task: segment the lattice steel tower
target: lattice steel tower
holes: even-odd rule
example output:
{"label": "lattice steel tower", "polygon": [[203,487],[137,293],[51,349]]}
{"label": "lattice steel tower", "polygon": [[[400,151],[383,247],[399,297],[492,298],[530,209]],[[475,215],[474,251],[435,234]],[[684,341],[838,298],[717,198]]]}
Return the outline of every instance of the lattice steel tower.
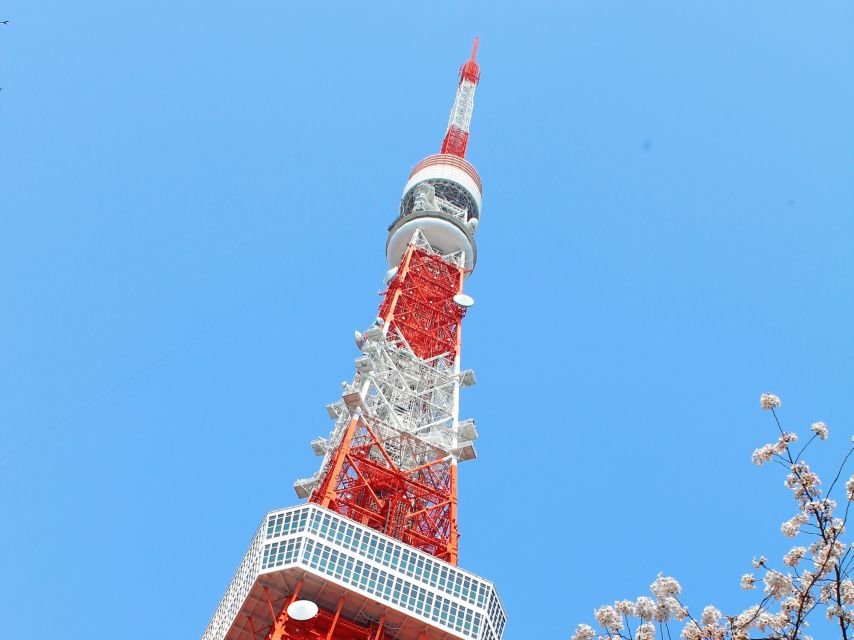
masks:
{"label": "lattice steel tower", "polygon": [[471,370],[461,371],[461,322],[473,299],[463,293],[464,282],[476,264],[475,236],[482,203],[482,185],[476,169],[464,159],[479,72],[476,38],[471,57],[461,67],[457,92],[441,152],[416,164],[404,188],[399,215],[390,228],[385,253],[391,269],[385,275],[387,287],[377,317],[368,330],[354,334],[360,353],[353,382],[344,384],[342,399],[326,407],[334,426],[329,437],[314,439],[312,449],[324,460],[315,476],[295,482],[296,494],[309,503],[269,513],[263,521],[204,635],[202,640],[390,640],[442,640],[451,638],[501,640],[506,618],[493,584],[458,567],[457,464],[474,458],[477,434],[473,420],[459,421],[459,390],[476,382]]}

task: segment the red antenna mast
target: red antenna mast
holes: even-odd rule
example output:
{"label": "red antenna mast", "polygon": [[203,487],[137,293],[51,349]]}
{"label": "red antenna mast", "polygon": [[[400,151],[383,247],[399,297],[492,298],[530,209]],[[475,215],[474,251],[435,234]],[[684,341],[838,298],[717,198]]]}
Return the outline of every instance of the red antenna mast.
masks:
{"label": "red antenna mast", "polygon": [[459,84],[455,100],[451,112],[447,130],[441,148],[441,154],[451,154],[464,159],[468,140],[470,123],[473,111],[475,89],[480,79],[480,71],[476,59],[479,38],[475,37],[470,59],[461,66]]}

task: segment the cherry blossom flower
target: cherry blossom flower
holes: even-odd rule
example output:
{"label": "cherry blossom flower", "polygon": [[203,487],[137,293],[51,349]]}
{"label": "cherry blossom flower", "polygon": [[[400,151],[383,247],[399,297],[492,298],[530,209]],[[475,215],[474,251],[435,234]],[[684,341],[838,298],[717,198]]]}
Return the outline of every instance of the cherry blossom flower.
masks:
{"label": "cherry blossom flower", "polygon": [[655,640],[655,630],[654,626],[650,623],[643,623],[637,628],[635,636],[636,640]]}
{"label": "cherry blossom flower", "polygon": [[593,628],[586,624],[579,624],[574,633],[571,637],[571,640],[592,640],[596,637],[596,633]]}
{"label": "cherry blossom flower", "polygon": [[[775,413],[774,420],[781,433],[776,441],[756,449],[752,456],[752,462],[760,467],[771,460],[781,463],[789,469],[785,481],[798,505],[798,514],[780,524],[781,533],[789,539],[801,535],[811,536],[809,546],[794,546],[782,557],[782,562],[792,573],[776,570],[764,555],[752,560],[754,569],[763,569],[762,578],[765,595],[761,602],[736,615],[723,617],[718,609],[710,605],[704,608],[701,615],[693,617],[679,599],[682,590],[678,580],[660,573],[650,587],[653,597],[641,596],[634,600],[621,600],[595,610],[594,615],[602,630],[598,633],[591,627],[580,624],[571,640],[656,640],[656,623],[661,629],[657,636],[676,639],[669,625],[675,621],[685,622],[680,640],[751,640],[758,637],[767,640],[812,640],[804,633],[809,624],[808,617],[819,606],[840,630],[842,639],[854,640],[854,580],[848,577],[854,570],[854,556],[842,540],[848,514],[847,506],[843,517],[836,517],[837,502],[832,497],[842,471],[840,466],[826,496],[822,496],[822,480],[801,457],[813,438],[828,439],[828,428],[823,422],[814,422],[810,428],[814,436],[797,451],[798,435],[782,430],[782,424]],[[764,410],[774,410],[782,405],[778,396],[762,393],[760,404]],[[744,573],[740,580],[742,590],[756,589],[757,579],[755,573]],[[845,483],[846,499],[854,503],[854,474]],[[779,602],[779,611],[768,610],[771,600]],[[631,618],[639,619],[633,635]],[[849,451],[842,465],[854,451]]]}
{"label": "cherry blossom flower", "polygon": [[651,584],[650,588],[653,594],[659,599],[664,599],[668,597],[673,597],[678,596],[681,592],[681,585],[673,578],[659,573],[655,581]]}
{"label": "cherry blossom flower", "polygon": [[793,582],[791,576],[773,570],[767,572],[763,580],[765,584],[765,592],[776,599],[780,599],[790,594],[793,588]]}
{"label": "cherry blossom flower", "polygon": [[687,610],[673,597],[667,596],[656,601],[656,608],[653,620],[657,622],[667,622],[672,618],[679,621],[684,620],[688,614]]}
{"label": "cherry blossom flower", "polygon": [[717,625],[721,618],[721,612],[716,608],[712,606],[706,606],[703,611],[701,617],[701,624],[705,626],[710,626]]}
{"label": "cherry blossom flower", "polygon": [[797,433],[785,432],[780,435],[777,442],[772,447],[773,453],[780,455],[784,453],[790,444],[797,442],[798,438]]}
{"label": "cherry blossom flower", "polygon": [[756,625],[756,622],[761,612],[761,608],[759,605],[755,605],[740,613],[735,619],[733,623],[734,628],[741,630],[747,631]]}
{"label": "cherry blossom flower", "polygon": [[791,466],[792,473],[787,476],[785,484],[788,488],[792,489],[795,494],[796,498],[800,500],[804,499],[809,500],[821,493],[817,486],[821,484],[821,481],[815,473],[811,472],[808,465],[804,462],[797,462]]}
{"label": "cherry blossom flower", "polygon": [[604,606],[594,611],[594,616],[599,625],[608,631],[618,631],[623,629],[623,619],[613,606]]}
{"label": "cherry blossom flower", "polygon": [[802,558],[803,558],[807,551],[805,547],[801,546],[797,546],[792,548],[789,552],[787,552],[783,559],[784,564],[790,567],[795,567]]}
{"label": "cherry blossom flower", "polygon": [[800,527],[809,522],[809,517],[802,513],[795,516],[789,520],[782,523],[781,528],[782,533],[787,537],[795,537],[800,531]]}
{"label": "cherry blossom flower", "polygon": [[[827,533],[837,538],[845,531],[845,524],[843,520],[839,518],[833,518],[825,524]],[[827,501],[833,503],[833,508],[837,507],[835,501]]]}
{"label": "cherry blossom flower", "polygon": [[772,459],[775,452],[775,448],[774,445],[766,444],[754,451],[752,455],[752,462],[758,466],[761,466]]}
{"label": "cherry blossom flower", "polygon": [[763,410],[772,410],[781,406],[781,401],[779,397],[773,394],[767,393],[763,393],[760,397],[760,405]]}
{"label": "cherry blossom flower", "polygon": [[655,613],[656,607],[655,603],[650,597],[642,596],[636,599],[635,605],[636,615],[643,620],[647,622],[651,621]]}
{"label": "cherry blossom flower", "polygon": [[614,603],[614,607],[619,614],[626,616],[636,616],[636,611],[635,604],[629,600],[623,600]]}
{"label": "cherry blossom flower", "polygon": [[820,575],[824,575],[832,570],[837,560],[844,554],[846,547],[844,543],[836,541],[831,544],[817,543],[811,544],[809,550],[813,555],[813,563]]}
{"label": "cherry blossom flower", "polygon": [[839,618],[843,620],[846,618],[846,613],[843,607],[836,605],[829,605],[826,610],[826,616],[828,620],[832,620],[834,618]]}
{"label": "cherry blossom flower", "polygon": [[691,620],[685,626],[680,634],[681,640],[702,640],[702,630],[695,621]]}

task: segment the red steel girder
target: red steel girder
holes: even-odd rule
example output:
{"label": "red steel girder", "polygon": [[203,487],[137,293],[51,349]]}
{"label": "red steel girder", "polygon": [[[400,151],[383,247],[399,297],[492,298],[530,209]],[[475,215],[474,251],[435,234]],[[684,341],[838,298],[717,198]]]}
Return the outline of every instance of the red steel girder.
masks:
{"label": "red steel girder", "polygon": [[454,302],[453,297],[460,292],[462,283],[461,268],[447,262],[440,256],[411,245],[402,260],[398,273],[391,282],[379,310],[379,314],[389,325],[388,337],[393,340],[399,331],[417,356],[426,359],[441,355],[451,360],[455,354],[457,343],[456,338],[465,309]]}
{"label": "red steel girder", "polygon": [[440,558],[456,563],[457,556],[456,489],[456,467],[448,456],[438,457],[442,454],[437,450],[437,459],[414,469],[400,469],[392,460],[378,438],[361,419],[353,419],[321,483],[311,496],[310,500]]}
{"label": "red steel girder", "polygon": [[[287,607],[298,597],[301,581],[294,592],[286,598],[277,614],[273,608],[272,602],[267,594],[268,602],[274,615],[274,622],[264,637],[264,640],[391,640],[392,636],[384,632],[384,615],[375,623],[365,625],[347,618],[340,613],[345,600],[342,595],[334,612],[320,607],[317,615],[307,621],[300,621],[290,618],[287,613]],[[253,640],[262,640],[254,634],[257,634],[249,618]]]}

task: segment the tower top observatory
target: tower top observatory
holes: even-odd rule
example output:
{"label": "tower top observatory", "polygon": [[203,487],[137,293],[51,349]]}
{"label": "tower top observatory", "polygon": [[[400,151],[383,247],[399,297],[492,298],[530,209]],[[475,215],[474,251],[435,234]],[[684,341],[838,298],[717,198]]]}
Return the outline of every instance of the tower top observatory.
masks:
{"label": "tower top observatory", "polygon": [[466,275],[472,271],[476,263],[477,251],[474,236],[478,226],[482,204],[482,182],[474,166],[465,159],[474,104],[475,91],[480,78],[480,70],[476,57],[479,41],[476,36],[470,57],[460,68],[458,87],[440,153],[429,156],[414,166],[403,189],[399,215],[389,229],[386,251],[387,263],[392,267],[398,264],[415,229],[420,229],[432,247],[447,255],[462,251],[466,258]]}

